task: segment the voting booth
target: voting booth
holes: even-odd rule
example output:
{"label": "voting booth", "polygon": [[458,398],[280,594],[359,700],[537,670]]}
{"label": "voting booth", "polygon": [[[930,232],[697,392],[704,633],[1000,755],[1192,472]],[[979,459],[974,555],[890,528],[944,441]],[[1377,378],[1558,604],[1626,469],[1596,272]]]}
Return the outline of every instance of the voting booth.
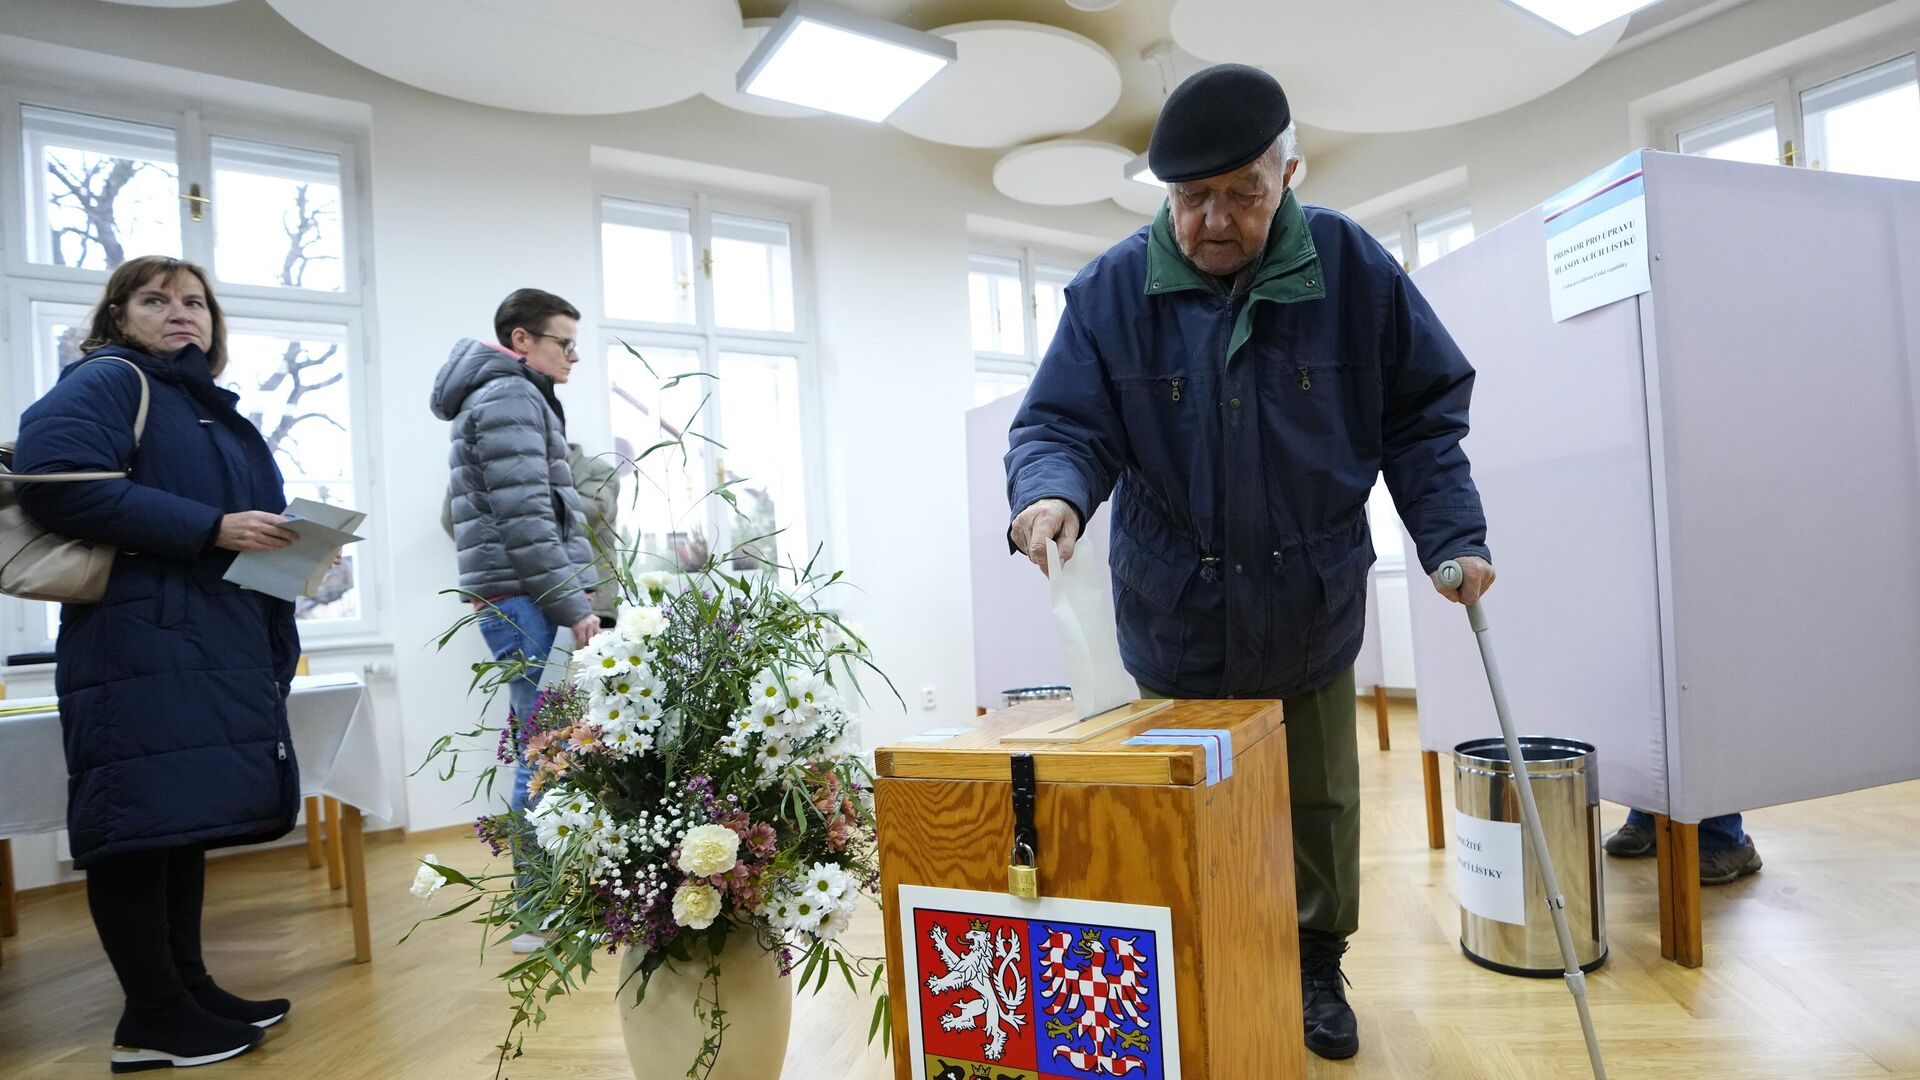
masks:
{"label": "voting booth", "polygon": [[1284,1080],[1306,1077],[1285,738],[1278,701],[1176,701],[1138,704],[1112,718],[1079,723],[1069,702],[1036,702],[984,715],[973,730],[878,748],[875,755],[882,894],[894,1032],[895,1075],[902,1080],[1031,1080],[1124,1075],[1144,1080],[1244,1077]]}
{"label": "voting booth", "polygon": [[[1643,152],[1417,272],[1414,279],[1478,371],[1466,446],[1484,502],[1499,583],[1486,601],[1520,732],[1592,743],[1603,798],[1658,815],[1663,953],[1684,965],[1701,963],[1696,826],[1704,818],[1920,777],[1920,730],[1903,706],[1920,695],[1920,309],[1920,184]],[[1426,589],[1412,590],[1422,749],[1428,752],[1430,826],[1440,846],[1436,754],[1498,731],[1489,691],[1460,610]]]}

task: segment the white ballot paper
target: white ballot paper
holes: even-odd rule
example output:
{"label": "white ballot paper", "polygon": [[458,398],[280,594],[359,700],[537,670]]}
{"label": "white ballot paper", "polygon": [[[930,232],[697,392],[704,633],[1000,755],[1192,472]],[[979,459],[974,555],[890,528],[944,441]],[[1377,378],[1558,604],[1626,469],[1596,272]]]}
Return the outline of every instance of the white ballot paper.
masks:
{"label": "white ballot paper", "polygon": [[1050,539],[1046,544],[1052,610],[1065,661],[1076,714],[1083,720],[1140,699],[1140,688],[1121,663],[1107,557],[1104,549],[1083,536],[1071,560],[1062,566],[1056,545]]}
{"label": "white ballot paper", "polygon": [[566,683],[572,654],[577,647],[571,627],[562,626],[555,629],[555,636],[538,681],[538,689],[545,690],[562,686]]}
{"label": "white ballot paper", "polygon": [[229,582],[291,602],[317,592],[339,549],[362,538],[353,533],[365,520],[365,513],[296,498],[283,514],[289,519],[281,527],[299,537],[292,544],[278,550],[245,552],[237,556],[224,576]]}

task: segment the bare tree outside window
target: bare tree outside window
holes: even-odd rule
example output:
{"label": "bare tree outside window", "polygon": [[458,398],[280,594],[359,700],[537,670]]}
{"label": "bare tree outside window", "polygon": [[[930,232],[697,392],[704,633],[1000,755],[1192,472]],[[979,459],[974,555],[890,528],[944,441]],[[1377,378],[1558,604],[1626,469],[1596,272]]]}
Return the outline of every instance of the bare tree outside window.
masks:
{"label": "bare tree outside window", "polygon": [[[160,163],[51,146],[43,158],[48,178],[47,214],[48,249],[53,265],[112,270],[129,258],[128,239],[135,236],[151,242],[156,233],[172,232],[171,243],[154,250],[179,252],[177,212],[171,222],[155,212],[155,202],[177,190],[177,173]],[[134,254],[150,253],[141,246]]]}

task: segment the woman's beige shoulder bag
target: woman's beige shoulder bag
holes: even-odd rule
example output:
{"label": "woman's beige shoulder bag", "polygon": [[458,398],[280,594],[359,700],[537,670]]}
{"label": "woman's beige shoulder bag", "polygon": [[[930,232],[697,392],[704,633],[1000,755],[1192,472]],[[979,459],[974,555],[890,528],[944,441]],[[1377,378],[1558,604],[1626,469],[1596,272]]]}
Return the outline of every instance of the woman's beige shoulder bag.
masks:
{"label": "woman's beige shoulder bag", "polygon": [[[112,545],[64,537],[35,523],[18,504],[16,485],[26,483],[78,483],[126,478],[132,468],[117,472],[18,474],[11,471],[15,443],[0,443],[0,593],[26,599],[67,603],[95,603],[104,595],[116,550]],[[125,363],[140,379],[140,398],[133,431],[136,453],[143,434],[149,408],[150,388],[147,376],[132,362],[120,357],[101,357]]]}

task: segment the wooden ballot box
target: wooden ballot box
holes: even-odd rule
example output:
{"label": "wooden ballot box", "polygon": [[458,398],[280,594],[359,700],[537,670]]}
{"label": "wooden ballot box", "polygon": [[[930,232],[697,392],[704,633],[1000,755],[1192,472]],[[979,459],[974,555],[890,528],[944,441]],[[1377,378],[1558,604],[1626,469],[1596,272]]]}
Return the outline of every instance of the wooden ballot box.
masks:
{"label": "wooden ballot box", "polygon": [[[1070,702],[1038,702],[980,716],[974,729],[933,733],[876,750],[876,800],[896,1076],[901,1080],[1033,1080],[1086,1077],[1289,1080],[1305,1076],[1287,766],[1281,704],[1267,701],[1175,701],[1116,725],[1100,718],[1076,726]],[[1016,826],[1028,828],[1033,850],[1015,853]],[[1015,896],[1030,881],[1035,898]]]}

